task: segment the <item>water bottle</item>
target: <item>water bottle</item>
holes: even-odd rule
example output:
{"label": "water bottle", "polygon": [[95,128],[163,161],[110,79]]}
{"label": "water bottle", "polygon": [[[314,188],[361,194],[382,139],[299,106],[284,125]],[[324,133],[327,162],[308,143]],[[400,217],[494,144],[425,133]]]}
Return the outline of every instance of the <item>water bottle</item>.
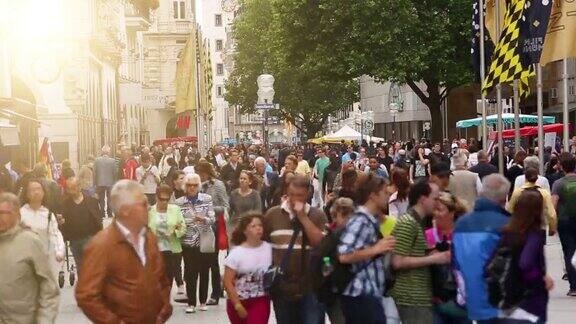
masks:
{"label": "water bottle", "polygon": [[322,268],[321,269],[323,277],[327,277],[334,271],[334,267],[330,259],[330,257],[324,257],[323,260]]}

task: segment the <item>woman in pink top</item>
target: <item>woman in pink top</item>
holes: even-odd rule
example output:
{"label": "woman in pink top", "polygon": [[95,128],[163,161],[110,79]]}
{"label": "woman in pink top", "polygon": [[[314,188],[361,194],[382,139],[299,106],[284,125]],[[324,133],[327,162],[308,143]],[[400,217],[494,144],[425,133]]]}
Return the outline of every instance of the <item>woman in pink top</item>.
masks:
{"label": "woman in pink top", "polygon": [[425,233],[427,244],[430,249],[435,249],[437,244],[444,241],[450,243],[452,239],[453,230],[456,219],[466,213],[467,211],[465,206],[460,199],[449,193],[443,192],[438,199],[436,208],[433,215],[434,223],[433,227],[425,231]]}

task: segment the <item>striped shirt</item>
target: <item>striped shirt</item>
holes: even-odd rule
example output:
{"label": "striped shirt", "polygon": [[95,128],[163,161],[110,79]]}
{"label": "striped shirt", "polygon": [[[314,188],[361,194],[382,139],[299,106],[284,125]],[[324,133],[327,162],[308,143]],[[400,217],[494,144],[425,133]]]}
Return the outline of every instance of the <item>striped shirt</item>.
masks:
{"label": "striped shirt", "polygon": [[[348,254],[372,246],[378,242],[379,238],[377,231],[379,227],[377,219],[364,207],[360,206],[347,224],[345,229],[342,234],[338,248],[338,254]],[[362,295],[382,296],[385,288],[384,258],[381,256],[376,258],[352,264],[352,272],[356,274],[344,291],[343,295],[354,297]]]}
{"label": "striped shirt", "polygon": [[[412,306],[432,306],[432,289],[430,269],[428,266],[414,269],[398,271],[396,274],[396,280],[391,292],[391,294],[397,305]],[[394,253],[401,256],[420,257],[426,256],[427,245],[424,235],[424,231],[419,221],[421,218],[412,208],[408,213],[398,218],[393,234],[396,239],[396,243]]]}
{"label": "striped shirt", "polygon": [[[204,193],[198,193],[198,197],[189,197],[185,196],[178,198],[175,202],[181,209],[184,217],[187,229],[185,234],[182,238],[182,245],[186,247],[200,247],[200,231],[205,231],[212,230],[211,226],[215,221],[215,215],[211,196]],[[205,224],[199,224],[194,221],[195,216],[203,217],[207,220]]]}

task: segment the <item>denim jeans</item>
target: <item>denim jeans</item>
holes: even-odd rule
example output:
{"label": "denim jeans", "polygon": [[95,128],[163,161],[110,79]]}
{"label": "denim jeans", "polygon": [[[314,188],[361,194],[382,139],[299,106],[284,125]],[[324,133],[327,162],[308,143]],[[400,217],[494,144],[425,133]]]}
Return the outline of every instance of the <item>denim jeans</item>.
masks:
{"label": "denim jeans", "polygon": [[341,300],[342,310],[347,324],[386,324],[386,315],[383,306],[382,297],[364,295],[355,297],[345,296],[341,296]]}
{"label": "denim jeans", "polygon": [[303,324],[323,324],[325,321],[325,312],[324,305],[319,302],[314,293],[310,293],[297,300],[286,300],[280,296],[273,298],[273,305],[277,324],[292,324],[296,323]]}
{"label": "denim jeans", "polygon": [[576,290],[576,271],[572,265],[571,260],[576,250],[576,220],[570,219],[560,218],[558,221],[558,232],[561,243],[564,256],[564,261],[570,287],[570,290]]}
{"label": "denim jeans", "polygon": [[70,241],[70,249],[74,258],[77,271],[78,275],[80,275],[80,271],[81,265],[83,258],[83,253],[86,243],[92,238],[90,237]]}

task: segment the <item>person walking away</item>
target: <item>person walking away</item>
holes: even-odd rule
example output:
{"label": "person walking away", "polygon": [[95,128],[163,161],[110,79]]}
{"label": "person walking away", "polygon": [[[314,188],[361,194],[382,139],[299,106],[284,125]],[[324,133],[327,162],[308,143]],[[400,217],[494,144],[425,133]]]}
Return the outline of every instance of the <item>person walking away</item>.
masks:
{"label": "person walking away", "polygon": [[208,291],[209,262],[207,253],[202,253],[200,249],[201,245],[201,236],[213,231],[211,227],[215,221],[215,216],[213,206],[212,197],[205,193],[200,193],[201,179],[198,174],[186,175],[184,181],[186,191],[186,195],[176,200],[176,204],[180,207],[186,223],[186,232],[181,241],[182,245],[182,254],[184,261],[184,274],[186,285],[187,300],[188,306],[185,311],[187,313],[196,313],[197,298],[198,276],[200,279],[199,289],[200,305],[199,309],[202,311],[207,311],[206,303]]}
{"label": "person walking away", "polygon": [[570,287],[567,295],[571,297],[576,297],[576,269],[572,266],[570,261],[576,250],[576,169],[576,160],[572,154],[568,153],[562,153],[560,159],[562,168],[566,175],[555,182],[552,191],[553,202],[558,214],[558,232],[564,256],[565,267]]}
{"label": "person walking away", "polygon": [[451,256],[450,251],[428,254],[423,225],[426,216],[433,214],[439,194],[439,189],[437,185],[429,182],[425,179],[421,179],[412,186],[409,193],[409,203],[410,207],[407,213],[399,217],[393,232],[396,242],[392,259],[392,267],[397,272],[396,281],[391,291],[391,295],[396,303],[402,323],[406,324],[419,323],[433,323],[432,299],[432,286],[430,268],[433,265],[449,264]]}
{"label": "person walking away", "polygon": [[165,266],[167,277],[171,288],[173,279],[182,271],[177,270],[181,265],[181,259],[182,247],[179,239],[186,233],[186,224],[180,208],[176,205],[168,203],[172,194],[172,190],[168,185],[162,184],[156,189],[156,204],[149,209],[148,216],[148,225],[151,231],[156,235],[158,242],[158,249],[162,254]]}
{"label": "person walking away", "polygon": [[350,264],[352,268],[353,278],[342,293],[341,299],[342,311],[347,323],[386,323],[386,318],[383,306],[383,296],[385,292],[385,279],[384,254],[390,252],[394,249],[395,240],[393,237],[383,238],[380,232],[380,218],[387,205],[389,197],[386,180],[373,174],[368,174],[361,177],[358,182],[358,193],[356,203],[360,205],[346,226],[340,238],[340,243],[338,247],[339,261],[344,264]]}
{"label": "person walking away", "polygon": [[170,284],[167,279],[164,264],[155,235],[148,228],[148,204],[141,184],[127,179],[116,182],[111,191],[112,208],[115,218],[112,224],[94,236],[86,246],[81,272],[76,288],[75,295],[78,306],[91,321],[98,323],[165,323],[172,314],[172,307],[169,301],[170,291]]}
{"label": "person walking away", "polygon": [[544,200],[540,191],[534,190],[523,190],[517,199],[515,208],[509,223],[502,229],[502,238],[500,246],[508,246],[514,254],[519,256],[517,260],[518,264],[511,269],[518,271],[515,275],[520,277],[520,281],[527,289],[527,293],[521,300],[515,309],[510,312],[506,309],[504,317],[513,318],[515,323],[545,323],[547,319],[547,306],[549,298],[548,291],[553,288],[553,281],[546,271],[546,262],[544,252],[544,247],[546,243],[545,231],[541,229],[544,225],[542,215],[544,211]]}
{"label": "person walking away", "polygon": [[56,279],[60,270],[60,263],[64,260],[65,250],[65,245],[62,234],[58,228],[59,219],[55,213],[46,207],[46,191],[40,180],[36,179],[31,179],[24,188],[21,200],[24,205],[20,208],[20,215],[22,224],[28,227],[38,234],[44,246],[44,251],[49,257],[50,264],[52,273]]}
{"label": "person walking away", "polygon": [[[527,156],[524,161],[524,169],[533,168],[539,172],[540,168],[540,162],[537,156]],[[547,178],[539,174],[538,175],[535,184],[544,189],[545,188],[549,193],[551,189]],[[525,175],[519,175],[515,180],[514,185],[514,189],[521,188],[525,184],[527,180]]]}
{"label": "person walking away", "polygon": [[110,156],[111,148],[105,145],[102,149],[102,155],[95,160],[94,165],[94,183],[96,187],[98,197],[101,211],[106,211],[106,217],[112,217],[110,195],[110,190],[116,181],[117,169],[116,161]]}
{"label": "person walking away", "polygon": [[453,265],[465,288],[465,300],[469,319],[476,321],[480,324],[498,323],[498,310],[491,305],[488,300],[487,285],[484,271],[484,267],[491,258],[500,240],[503,227],[508,223],[510,214],[504,209],[511,183],[503,176],[498,174],[492,174],[485,177],[482,181],[482,190],[473,211],[457,220],[454,230],[452,250],[454,254]]}
{"label": "person walking away", "polygon": [[531,167],[527,167],[524,174],[526,181],[521,187],[514,190],[508,204],[507,209],[513,215],[519,196],[520,197],[521,193],[527,190],[536,190],[541,194],[543,201],[543,210],[541,224],[544,236],[548,227],[549,231],[549,235],[554,236],[557,231],[557,221],[558,223],[556,212],[551,195],[549,191],[540,187],[536,184],[539,171]]}
{"label": "person walking away", "polygon": [[[281,205],[273,207],[267,211],[264,220],[266,232],[265,237],[269,237],[273,247],[273,265],[277,267],[281,266],[281,261],[286,253],[290,252],[288,256],[288,267],[284,270],[284,275],[276,290],[272,295],[275,315],[278,324],[290,324],[294,323],[311,324],[322,323],[325,315],[323,305],[319,303],[313,291],[313,286],[311,280],[311,274],[308,268],[310,256],[310,248],[314,248],[321,242],[327,221],[325,214],[319,209],[310,206],[307,202],[310,193],[309,188],[310,181],[307,177],[296,175],[291,180],[288,187],[287,198]],[[295,230],[297,234],[293,251],[287,251],[287,247]]]}
{"label": "person walking away", "polygon": [[450,180],[452,173],[449,163],[439,162],[434,164],[434,165],[430,167],[430,176],[429,178],[430,182],[435,184],[439,187],[439,192],[448,192]]}
{"label": "person walking away", "polygon": [[475,202],[482,189],[482,184],[479,176],[475,173],[467,170],[467,159],[465,154],[461,153],[457,153],[452,158],[452,162],[455,168],[449,181],[448,190],[464,202],[467,210],[472,210]]}
{"label": "person walking away", "polygon": [[481,181],[486,176],[491,174],[498,173],[498,168],[490,163],[488,159],[488,155],[485,150],[480,150],[477,154],[478,160],[478,164],[468,169],[468,170],[472,172],[477,173]]}
{"label": "person walking away", "polygon": [[407,212],[409,203],[408,202],[408,193],[410,188],[410,184],[408,172],[404,169],[400,168],[395,168],[392,172],[390,185],[388,187],[388,191],[391,193],[388,204],[388,215],[392,217],[397,218]]}
{"label": "person walking away", "polygon": [[138,163],[136,159],[134,158],[133,153],[131,149],[125,146],[122,150],[123,163],[122,164],[123,179],[133,180],[137,180],[136,175],[136,170],[138,167]]}
{"label": "person walking away", "polygon": [[[527,154],[525,151],[521,150],[521,151],[516,152],[515,157],[514,157],[512,166],[507,170],[505,175],[510,182],[510,183],[514,183],[517,177],[524,174],[524,161],[527,156]],[[514,189],[515,188],[511,188],[512,191],[508,194],[511,196]]]}
{"label": "person walking away", "polygon": [[239,181],[239,188],[232,191],[230,197],[230,211],[229,220],[227,225],[227,229],[230,235],[238,224],[243,215],[251,211],[254,212],[261,212],[262,208],[261,204],[260,193],[252,188],[254,184],[253,174],[244,170],[240,172]]}
{"label": "person walking away", "polygon": [[217,305],[219,300],[222,296],[222,291],[220,270],[219,261],[219,249],[217,244],[219,236],[219,223],[228,219],[228,211],[230,206],[230,202],[226,190],[225,183],[217,178],[215,167],[210,163],[202,162],[199,163],[196,171],[202,180],[201,192],[208,194],[212,199],[212,203],[215,215],[215,221],[212,225],[212,229],[215,237],[215,247],[214,252],[208,253],[206,257],[209,263],[211,276],[212,290],[210,298],[206,305]]}
{"label": "person walking away", "polygon": [[160,182],[159,172],[156,166],[151,163],[151,159],[150,155],[146,154],[141,156],[141,166],[136,169],[136,179],[139,183],[143,185],[145,194],[148,200],[149,205],[155,205],[156,190]]}
{"label": "person walking away", "polygon": [[21,224],[19,209],[20,203],[18,197],[11,193],[0,193],[0,200],[0,316],[0,323],[20,323],[24,324],[45,323],[55,323],[59,306],[59,291],[55,277],[53,273],[50,259],[51,255],[46,253],[45,246],[38,234]]}
{"label": "person walking away", "polygon": [[226,186],[227,192],[231,192],[233,190],[237,189],[239,185],[238,181],[240,173],[243,169],[239,162],[239,154],[237,150],[231,150],[228,163],[222,167],[221,172],[221,176],[222,180]]}
{"label": "person walking away", "polygon": [[65,240],[70,241],[70,248],[74,257],[76,268],[78,272],[82,264],[84,249],[88,241],[103,228],[102,221],[103,215],[96,199],[89,196],[85,196],[80,188],[80,182],[78,178],[72,177],[67,180],[67,187],[66,189],[67,197],[64,202],[63,215],[63,222],[60,226],[61,231]]}
{"label": "person walking away", "polygon": [[[434,323],[439,324],[447,324],[451,323],[460,324],[473,324],[468,320],[465,308],[458,304],[456,287],[452,287],[449,278],[453,277],[451,264],[449,264],[432,267],[432,272],[434,315]],[[434,223],[433,227],[425,231],[426,242],[429,250],[437,252],[440,252],[449,250],[452,242],[454,225],[455,221],[468,211],[464,201],[451,194],[443,191],[440,195],[434,211],[433,217]]]}
{"label": "person walking away", "polygon": [[264,290],[263,277],[265,271],[272,265],[272,246],[267,242],[263,241],[264,230],[263,225],[263,217],[259,214],[246,214],[239,222],[232,235],[232,242],[234,246],[226,258],[225,262],[224,285],[228,295],[226,311],[231,324],[264,324],[268,323],[270,312],[270,298]]}

